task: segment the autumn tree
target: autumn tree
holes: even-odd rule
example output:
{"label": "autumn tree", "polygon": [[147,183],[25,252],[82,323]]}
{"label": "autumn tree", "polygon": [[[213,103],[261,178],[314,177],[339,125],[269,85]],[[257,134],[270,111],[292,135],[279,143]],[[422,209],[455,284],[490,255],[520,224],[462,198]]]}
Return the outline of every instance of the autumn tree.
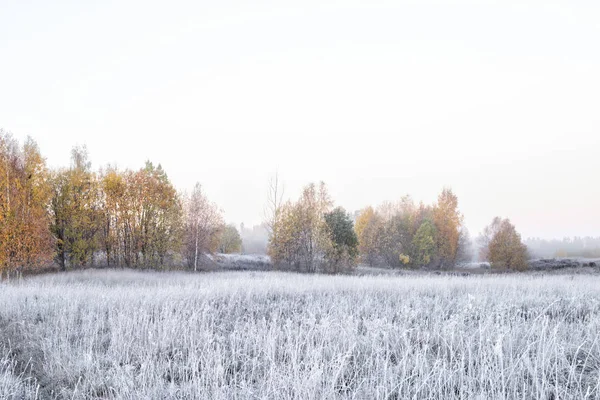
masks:
{"label": "autumn tree", "polygon": [[3,130],[0,130],[0,155],[1,159],[0,170],[1,207],[0,214],[0,259],[2,271],[10,272],[19,266],[20,250],[21,247],[19,241],[21,232],[21,228],[18,217],[19,213],[21,193],[22,157],[18,142],[13,138],[11,134]]}
{"label": "autumn tree", "polygon": [[454,265],[457,256],[460,234],[463,218],[458,209],[458,201],[457,196],[453,193],[451,189],[445,188],[439,196],[437,203],[433,210],[433,219],[437,232],[437,249],[440,266],[443,267]]}
{"label": "autumn tree", "polygon": [[23,145],[23,164],[22,203],[23,210],[21,211],[23,228],[22,245],[23,267],[40,267],[48,264],[51,258],[53,240],[50,230],[50,216],[48,212],[48,205],[52,194],[51,190],[50,175],[45,160],[41,155],[37,143],[32,139],[28,137]]}
{"label": "autumn tree", "polygon": [[418,266],[424,266],[430,264],[435,259],[437,238],[437,231],[435,225],[429,220],[425,220],[419,227],[412,239],[412,247],[411,252],[413,265]]}
{"label": "autumn tree", "polygon": [[220,253],[228,254],[233,253],[237,253],[241,252],[242,248],[242,240],[240,234],[235,226],[236,225],[229,224],[224,227],[220,237],[218,249]]}
{"label": "autumn tree", "polygon": [[476,239],[476,242],[479,248],[478,251],[478,257],[479,261],[489,261],[489,246],[492,239],[500,229],[503,220],[499,217],[495,217],[490,224],[486,226]]}
{"label": "autumn tree", "polygon": [[297,236],[299,228],[299,214],[297,206],[289,201],[281,205],[278,212],[275,220],[272,226],[267,247],[267,252],[276,268],[282,267],[292,267],[299,268],[298,255],[300,249],[300,245]]}
{"label": "autumn tree", "polygon": [[486,228],[484,234],[489,236],[489,241],[486,247],[482,252],[487,258],[493,268],[515,270],[521,271],[528,269],[528,258],[527,247],[521,242],[521,236],[517,233],[516,229],[509,219],[505,219],[495,218],[490,226]]}
{"label": "autumn tree", "polygon": [[122,172],[110,167],[103,173],[100,181],[101,193],[101,242],[109,265],[133,267],[146,267],[161,268],[177,259],[181,249],[183,217],[182,202],[178,194],[161,165],[156,166],[148,161],[144,167],[136,171],[127,170]]}
{"label": "autumn tree", "polygon": [[73,147],[71,155],[71,165],[69,169],[62,169],[54,172],[52,179],[53,194],[51,204],[52,215],[53,219],[51,229],[56,238],[56,258],[63,271],[68,265],[75,266],[84,266],[92,263],[94,254],[99,247],[99,233],[101,228],[100,187],[96,174],[91,170],[87,149],[83,147]]}
{"label": "autumn tree", "polygon": [[378,246],[378,251],[382,258],[388,266],[397,267],[405,266],[411,263],[411,259],[410,255],[411,251],[412,239],[416,229],[414,225],[417,208],[410,196],[404,196],[397,204],[385,203],[379,208],[378,212],[382,217],[383,221],[380,226]]}
{"label": "autumn tree", "polygon": [[274,230],[274,226],[276,222],[283,203],[283,198],[285,190],[284,186],[280,180],[278,172],[269,180],[267,192],[267,202],[263,211],[264,215],[264,223],[268,230],[269,235],[273,235]]}
{"label": "autumn tree", "polygon": [[374,265],[376,263],[378,255],[378,245],[381,222],[381,218],[375,211],[373,207],[369,206],[361,211],[357,218],[355,226],[355,231],[359,242],[358,249],[362,259],[362,261],[370,265]]}
{"label": "autumn tree", "polygon": [[125,194],[127,186],[125,180],[124,174],[120,172],[114,167],[108,167],[101,175],[100,181],[101,195],[101,240],[102,248],[105,252],[106,260],[108,266],[120,266],[124,265],[124,232],[125,228],[124,221],[124,216],[127,212],[127,205]]}
{"label": "autumn tree", "polygon": [[332,211],[325,214],[324,217],[330,238],[330,245],[325,254],[327,263],[327,267],[330,272],[336,273],[342,270],[354,267],[358,253],[358,239],[354,229],[354,225],[350,216],[342,207],[337,207]]}
{"label": "autumn tree", "polygon": [[363,261],[370,263],[380,262],[387,266],[396,267],[415,267],[426,266],[435,267],[452,265],[459,259],[468,258],[469,244],[468,232],[462,226],[462,216],[459,212],[457,199],[450,189],[445,189],[440,195],[437,203],[430,205],[420,204],[416,205],[410,196],[405,196],[397,203],[387,202],[378,207],[376,211],[369,207],[362,211],[357,218],[356,230],[359,241],[359,249]]}
{"label": "autumn tree", "polygon": [[132,181],[129,184],[129,191],[133,196],[133,207],[137,228],[134,247],[140,253],[140,260],[144,266],[163,267],[168,254],[174,254],[180,250],[180,231],[182,224],[182,206],[178,194],[161,165],[155,166],[150,162],[146,162],[145,167],[134,174],[129,176]]}
{"label": "autumn tree", "polygon": [[190,195],[185,197],[184,206],[184,255],[190,267],[197,271],[201,255],[205,253],[212,253],[217,249],[223,228],[224,224],[222,216],[216,205],[209,201],[202,191],[198,182]]}
{"label": "autumn tree", "polygon": [[33,268],[45,265],[52,257],[52,239],[49,227],[48,205],[51,193],[46,165],[37,145],[32,139],[28,138],[21,148],[18,143],[10,133],[0,129],[0,272],[20,271],[26,268]]}
{"label": "autumn tree", "polygon": [[273,226],[273,232],[269,240],[268,252],[276,266],[285,266],[308,272],[316,272],[324,267],[326,250],[331,244],[324,216],[331,207],[332,203],[325,185],[322,181],[318,186],[312,183],[305,187],[300,198],[294,203],[288,202],[282,205]]}

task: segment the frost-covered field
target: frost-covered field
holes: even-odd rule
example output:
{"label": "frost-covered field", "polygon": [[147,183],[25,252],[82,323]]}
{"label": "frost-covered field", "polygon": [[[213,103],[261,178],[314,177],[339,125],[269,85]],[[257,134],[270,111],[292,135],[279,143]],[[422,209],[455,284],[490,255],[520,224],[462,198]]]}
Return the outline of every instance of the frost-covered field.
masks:
{"label": "frost-covered field", "polygon": [[19,284],[0,284],[0,398],[19,398],[220,399],[243,398],[296,399],[349,398],[364,399],[533,398],[537,399],[600,398],[600,276],[539,276],[517,275],[456,277],[440,276],[331,276],[238,272],[203,274],[169,273],[142,273],[123,271],[91,271],[31,278]]}

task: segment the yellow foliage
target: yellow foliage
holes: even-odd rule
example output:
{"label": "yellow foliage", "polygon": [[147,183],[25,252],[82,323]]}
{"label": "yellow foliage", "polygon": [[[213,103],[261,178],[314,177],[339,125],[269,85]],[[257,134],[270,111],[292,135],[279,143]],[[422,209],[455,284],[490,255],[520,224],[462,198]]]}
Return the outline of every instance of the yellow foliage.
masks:
{"label": "yellow foliage", "polygon": [[327,192],[325,184],[321,182],[318,187],[313,183],[305,187],[299,200],[295,203],[287,202],[278,210],[270,239],[268,252],[275,265],[283,265],[310,272],[318,270],[324,258],[325,252],[331,245],[326,223],[324,217],[325,213],[330,209],[332,203]]}
{"label": "yellow foliage", "polygon": [[380,226],[380,218],[373,208],[369,206],[362,211],[358,217],[355,224],[355,230],[359,243],[358,249],[363,261],[372,264],[377,253],[378,242],[377,238]]}
{"label": "yellow foliage", "polygon": [[410,263],[410,258],[409,256],[404,254],[400,254],[399,257],[400,262],[405,265]]}
{"label": "yellow foliage", "polygon": [[462,216],[458,210],[458,201],[457,196],[451,190],[447,188],[442,191],[438,198],[438,202],[433,211],[433,219],[438,235],[438,253],[443,263],[451,264],[455,261],[459,244],[460,230],[462,222]]}

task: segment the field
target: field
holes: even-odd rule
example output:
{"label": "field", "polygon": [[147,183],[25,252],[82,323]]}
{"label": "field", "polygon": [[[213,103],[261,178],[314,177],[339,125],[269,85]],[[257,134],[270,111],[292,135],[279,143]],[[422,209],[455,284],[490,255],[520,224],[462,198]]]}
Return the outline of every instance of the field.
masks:
{"label": "field", "polygon": [[96,270],[41,276],[0,285],[0,398],[82,399],[97,398],[140,399],[180,398],[185,399],[331,399],[335,398],[374,399],[563,399],[600,398],[600,277],[555,275],[411,276],[326,276],[271,272],[171,273]]}

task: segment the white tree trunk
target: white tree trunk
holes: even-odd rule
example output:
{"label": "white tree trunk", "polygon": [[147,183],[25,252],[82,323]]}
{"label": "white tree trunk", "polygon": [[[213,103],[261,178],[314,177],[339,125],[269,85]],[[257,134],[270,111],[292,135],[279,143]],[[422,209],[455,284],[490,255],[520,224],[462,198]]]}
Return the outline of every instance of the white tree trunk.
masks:
{"label": "white tree trunk", "polygon": [[194,266],[194,270],[196,273],[197,269],[198,251],[198,225],[196,225],[195,240],[195,247]]}

